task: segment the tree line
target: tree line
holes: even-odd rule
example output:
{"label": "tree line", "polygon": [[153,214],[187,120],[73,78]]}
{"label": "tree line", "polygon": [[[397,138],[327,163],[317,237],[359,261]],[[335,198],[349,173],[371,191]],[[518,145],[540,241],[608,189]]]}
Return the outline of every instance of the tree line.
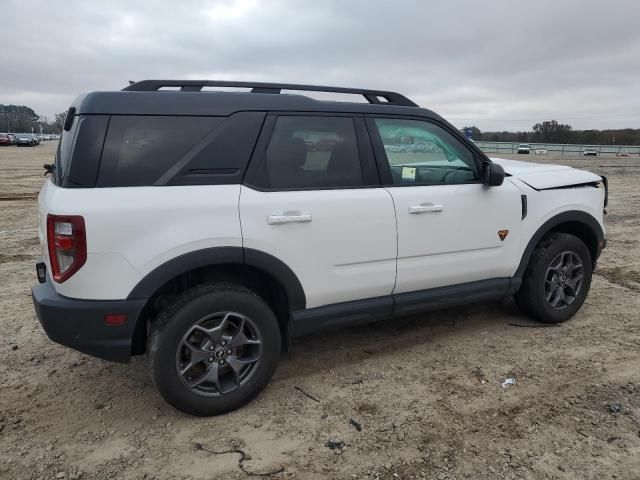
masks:
{"label": "tree line", "polygon": [[49,134],[61,133],[64,121],[67,112],[62,112],[55,115],[53,119],[43,116],[38,115],[33,109],[23,105],[4,105],[0,104],[0,132],[31,133],[29,132]]}
{"label": "tree line", "polygon": [[534,124],[531,131],[510,132],[506,131],[482,132],[475,126],[462,128],[462,132],[471,131],[473,140],[521,143],[548,143],[571,144],[616,145],[640,145],[640,129],[630,129],[584,130],[575,130],[569,125],[552,120]]}

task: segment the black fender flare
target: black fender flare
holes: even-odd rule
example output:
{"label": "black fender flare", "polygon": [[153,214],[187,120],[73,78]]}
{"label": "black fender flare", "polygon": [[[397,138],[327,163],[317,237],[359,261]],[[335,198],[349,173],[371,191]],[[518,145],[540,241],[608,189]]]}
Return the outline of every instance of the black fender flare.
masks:
{"label": "black fender flare", "polygon": [[534,234],[529,241],[523,253],[520,263],[513,278],[518,281],[518,286],[524,274],[534,250],[536,246],[544,236],[555,227],[564,223],[575,222],[582,224],[589,228],[595,236],[598,242],[596,258],[591,259],[595,262],[601,250],[601,241],[604,240],[604,233],[602,228],[597,220],[593,216],[586,212],[577,210],[571,210],[560,213],[546,221]]}
{"label": "black fender flare", "polygon": [[240,247],[213,247],[186,253],[172,259],[157,267],[146,275],[133,289],[128,296],[128,299],[150,298],[158,289],[177,276],[195,269],[208,266],[223,265],[249,265],[265,272],[281,283],[285,290],[288,298],[289,307],[291,311],[306,309],[306,297],[302,285],[293,271],[283,262],[274,256],[258,250]]}

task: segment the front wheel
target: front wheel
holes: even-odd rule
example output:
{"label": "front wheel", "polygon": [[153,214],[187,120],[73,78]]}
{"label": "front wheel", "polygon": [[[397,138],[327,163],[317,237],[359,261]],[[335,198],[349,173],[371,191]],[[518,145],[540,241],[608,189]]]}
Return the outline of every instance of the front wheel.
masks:
{"label": "front wheel", "polygon": [[150,343],[150,356],[153,380],[163,397],[172,405],[183,412],[199,416],[210,416],[232,411],[247,403],[266,387],[276,368],[281,350],[281,339],[279,325],[275,315],[263,299],[251,291],[236,285],[219,284],[198,286],[186,292],[153,322]]}
{"label": "front wheel", "polygon": [[544,237],[533,253],[523,279],[522,287],[515,296],[516,303],[523,312],[537,320],[547,323],[558,323],[568,320],[578,311],[584,302],[589,291],[593,271],[591,255],[585,244],[578,238],[570,234],[558,233],[553,233]]}

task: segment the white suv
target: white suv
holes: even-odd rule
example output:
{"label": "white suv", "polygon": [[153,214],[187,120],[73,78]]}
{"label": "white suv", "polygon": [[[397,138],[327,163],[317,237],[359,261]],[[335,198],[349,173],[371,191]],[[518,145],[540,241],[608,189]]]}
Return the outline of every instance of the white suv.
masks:
{"label": "white suv", "polygon": [[531,146],[528,144],[519,144],[517,147],[517,154],[530,154],[531,150]]}
{"label": "white suv", "polygon": [[[271,379],[282,349],[295,337],[326,328],[401,316],[441,307],[513,295],[524,312],[545,323],[568,320],[584,303],[598,256],[604,246],[603,212],[607,199],[606,178],[569,167],[490,159],[445,120],[394,92],[296,85],[201,81],[141,81],[118,92],[95,92],[79,97],[68,112],[54,165],[45,165],[50,175],[39,196],[40,234],[44,259],[37,266],[39,283],[33,287],[34,304],[42,326],[52,340],[100,358],[124,362],[138,354],[149,353],[153,378],[162,395],[178,409],[197,415],[212,415],[236,409],[259,393]],[[318,101],[303,95],[281,94],[281,89],[346,93],[364,96],[368,103]],[[203,87],[251,87],[251,92],[204,92]]]}

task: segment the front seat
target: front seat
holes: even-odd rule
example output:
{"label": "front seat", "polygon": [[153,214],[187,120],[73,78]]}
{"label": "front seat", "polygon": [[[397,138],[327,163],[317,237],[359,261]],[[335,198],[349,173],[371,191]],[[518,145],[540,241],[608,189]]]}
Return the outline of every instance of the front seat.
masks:
{"label": "front seat", "polygon": [[330,158],[327,164],[327,175],[331,185],[341,187],[354,186],[358,186],[362,185],[362,175],[358,152],[355,144],[347,141],[341,141],[333,147]]}

